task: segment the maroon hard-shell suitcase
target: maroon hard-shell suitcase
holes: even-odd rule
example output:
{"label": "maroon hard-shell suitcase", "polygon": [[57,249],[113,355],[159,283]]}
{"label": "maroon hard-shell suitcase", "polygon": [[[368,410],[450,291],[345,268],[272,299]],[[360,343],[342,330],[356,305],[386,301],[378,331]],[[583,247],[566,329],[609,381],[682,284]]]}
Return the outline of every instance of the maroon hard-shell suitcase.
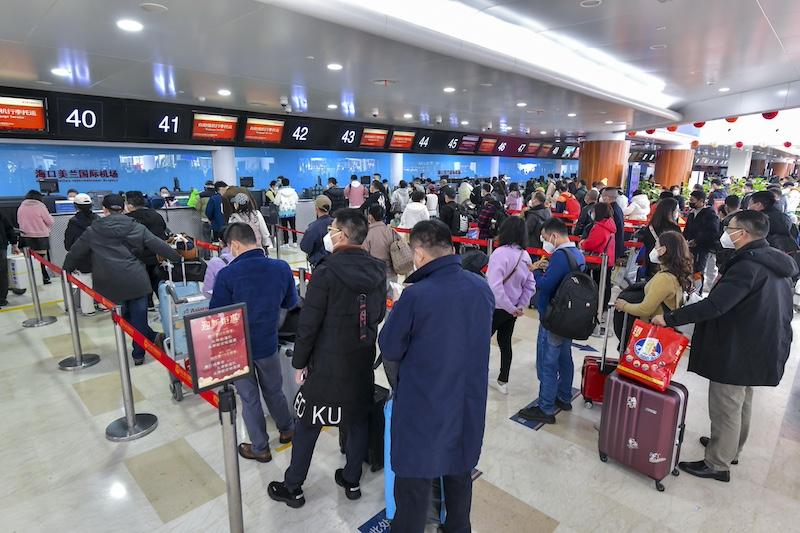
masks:
{"label": "maroon hard-shell suitcase", "polygon": [[663,491],[665,486],[660,482],[671,473],[677,476],[679,472],[676,467],[679,460],[680,450],[683,439],[688,392],[685,386],[673,381],[663,393],[636,383],[614,372],[606,380],[598,446],[600,458],[604,463],[611,458],[653,479],[658,490]]}

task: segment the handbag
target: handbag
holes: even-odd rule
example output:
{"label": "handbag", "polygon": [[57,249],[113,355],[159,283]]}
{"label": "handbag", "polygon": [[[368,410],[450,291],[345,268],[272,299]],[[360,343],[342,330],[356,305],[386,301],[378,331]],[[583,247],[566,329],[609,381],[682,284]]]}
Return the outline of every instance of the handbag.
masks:
{"label": "handbag", "polygon": [[408,244],[402,238],[395,234],[389,249],[392,266],[392,270],[399,275],[407,275],[412,272],[414,267],[413,260],[413,254]]}
{"label": "handbag", "polygon": [[650,324],[637,319],[633,324],[630,339],[617,367],[617,372],[648,387],[662,392],[666,390],[681,358],[689,343],[688,339],[675,330]]}

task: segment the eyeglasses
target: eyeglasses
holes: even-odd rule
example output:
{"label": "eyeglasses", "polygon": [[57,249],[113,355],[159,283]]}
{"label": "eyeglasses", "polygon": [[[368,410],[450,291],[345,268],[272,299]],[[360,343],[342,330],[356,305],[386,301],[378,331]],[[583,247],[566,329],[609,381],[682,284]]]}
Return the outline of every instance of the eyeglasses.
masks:
{"label": "eyeglasses", "polygon": [[746,231],[744,228],[740,227],[734,227],[729,225],[725,228],[728,230],[734,230],[732,231],[741,230]]}

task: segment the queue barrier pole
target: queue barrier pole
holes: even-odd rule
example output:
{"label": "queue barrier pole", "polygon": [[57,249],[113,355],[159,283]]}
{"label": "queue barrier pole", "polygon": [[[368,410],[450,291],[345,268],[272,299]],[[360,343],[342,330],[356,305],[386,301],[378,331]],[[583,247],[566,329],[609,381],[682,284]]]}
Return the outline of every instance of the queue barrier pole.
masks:
{"label": "queue barrier pole", "polygon": [[62,271],[61,278],[62,289],[64,296],[65,305],[67,309],[74,355],[59,361],[59,369],[66,371],[78,370],[92,366],[98,363],[100,359],[99,355],[90,353],[84,354],[81,346],[80,335],[77,318],[77,311],[72,292],[72,288],[68,278],[70,277],[66,272]]}
{"label": "queue barrier pole", "polygon": [[281,260],[281,246],[280,237],[278,233],[278,226],[273,224],[271,228],[273,241],[275,245],[276,253],[276,259]]}
{"label": "queue barrier pole", "polygon": [[225,385],[218,395],[219,399],[219,418],[222,430],[223,448],[229,521],[229,532],[234,533],[243,533],[244,529],[243,524],[242,498],[238,454],[236,423],[237,414],[236,399],[234,391]]}
{"label": "queue barrier pole", "polygon": [[299,287],[299,295],[301,298],[305,298],[307,290],[307,279],[306,274],[307,270],[302,267],[298,269]]}
{"label": "queue barrier pole", "polygon": [[122,314],[121,306],[117,306],[113,311],[115,339],[119,361],[124,410],[125,416],[115,420],[106,427],[106,438],[113,442],[124,442],[134,440],[145,436],[157,428],[158,420],[155,415],[147,413],[136,414],[135,410],[132,389],[129,363],[123,329],[115,319]]}
{"label": "queue barrier pole", "polygon": [[606,279],[608,271],[608,255],[604,253],[600,255],[600,281],[599,285],[598,312],[597,318],[598,322],[597,331],[591,336],[598,337],[602,337],[603,319],[603,313],[606,288]]}
{"label": "queue barrier pole", "polygon": [[58,320],[53,316],[43,316],[33,268],[33,261],[30,248],[26,247],[23,250],[25,259],[29,285],[32,297],[35,317],[22,322],[22,326],[26,328],[40,327],[52,324]]}

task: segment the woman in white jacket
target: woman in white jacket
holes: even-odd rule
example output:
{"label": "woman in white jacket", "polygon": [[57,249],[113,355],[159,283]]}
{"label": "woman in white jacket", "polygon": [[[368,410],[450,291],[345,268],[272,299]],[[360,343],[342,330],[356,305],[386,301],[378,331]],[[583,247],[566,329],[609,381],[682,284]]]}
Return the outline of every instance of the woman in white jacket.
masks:
{"label": "woman in white jacket", "polygon": [[640,190],[636,190],[628,206],[623,209],[623,212],[626,218],[637,221],[647,221],[650,213],[650,201],[646,194],[643,194]]}
{"label": "woman in white jacket", "polygon": [[243,193],[237,193],[231,201],[234,209],[234,212],[229,219],[229,224],[238,222],[248,224],[253,230],[255,234],[257,245],[266,249],[272,248],[271,237],[264,219],[260,211],[254,209],[249,197]]}
{"label": "woman in white jacket", "polygon": [[426,204],[426,197],[425,193],[418,191],[414,191],[411,195],[411,200],[406,207],[402,215],[399,227],[406,229],[411,229],[419,222],[431,219]]}
{"label": "woman in white jacket", "polygon": [[[297,192],[291,187],[288,179],[280,176],[278,181],[281,186],[275,196],[275,203],[278,205],[280,225],[286,228],[296,230],[296,212],[299,199]],[[283,229],[283,242],[288,245],[289,243],[289,232]],[[291,234],[293,245],[297,247],[297,233],[293,231]]]}

